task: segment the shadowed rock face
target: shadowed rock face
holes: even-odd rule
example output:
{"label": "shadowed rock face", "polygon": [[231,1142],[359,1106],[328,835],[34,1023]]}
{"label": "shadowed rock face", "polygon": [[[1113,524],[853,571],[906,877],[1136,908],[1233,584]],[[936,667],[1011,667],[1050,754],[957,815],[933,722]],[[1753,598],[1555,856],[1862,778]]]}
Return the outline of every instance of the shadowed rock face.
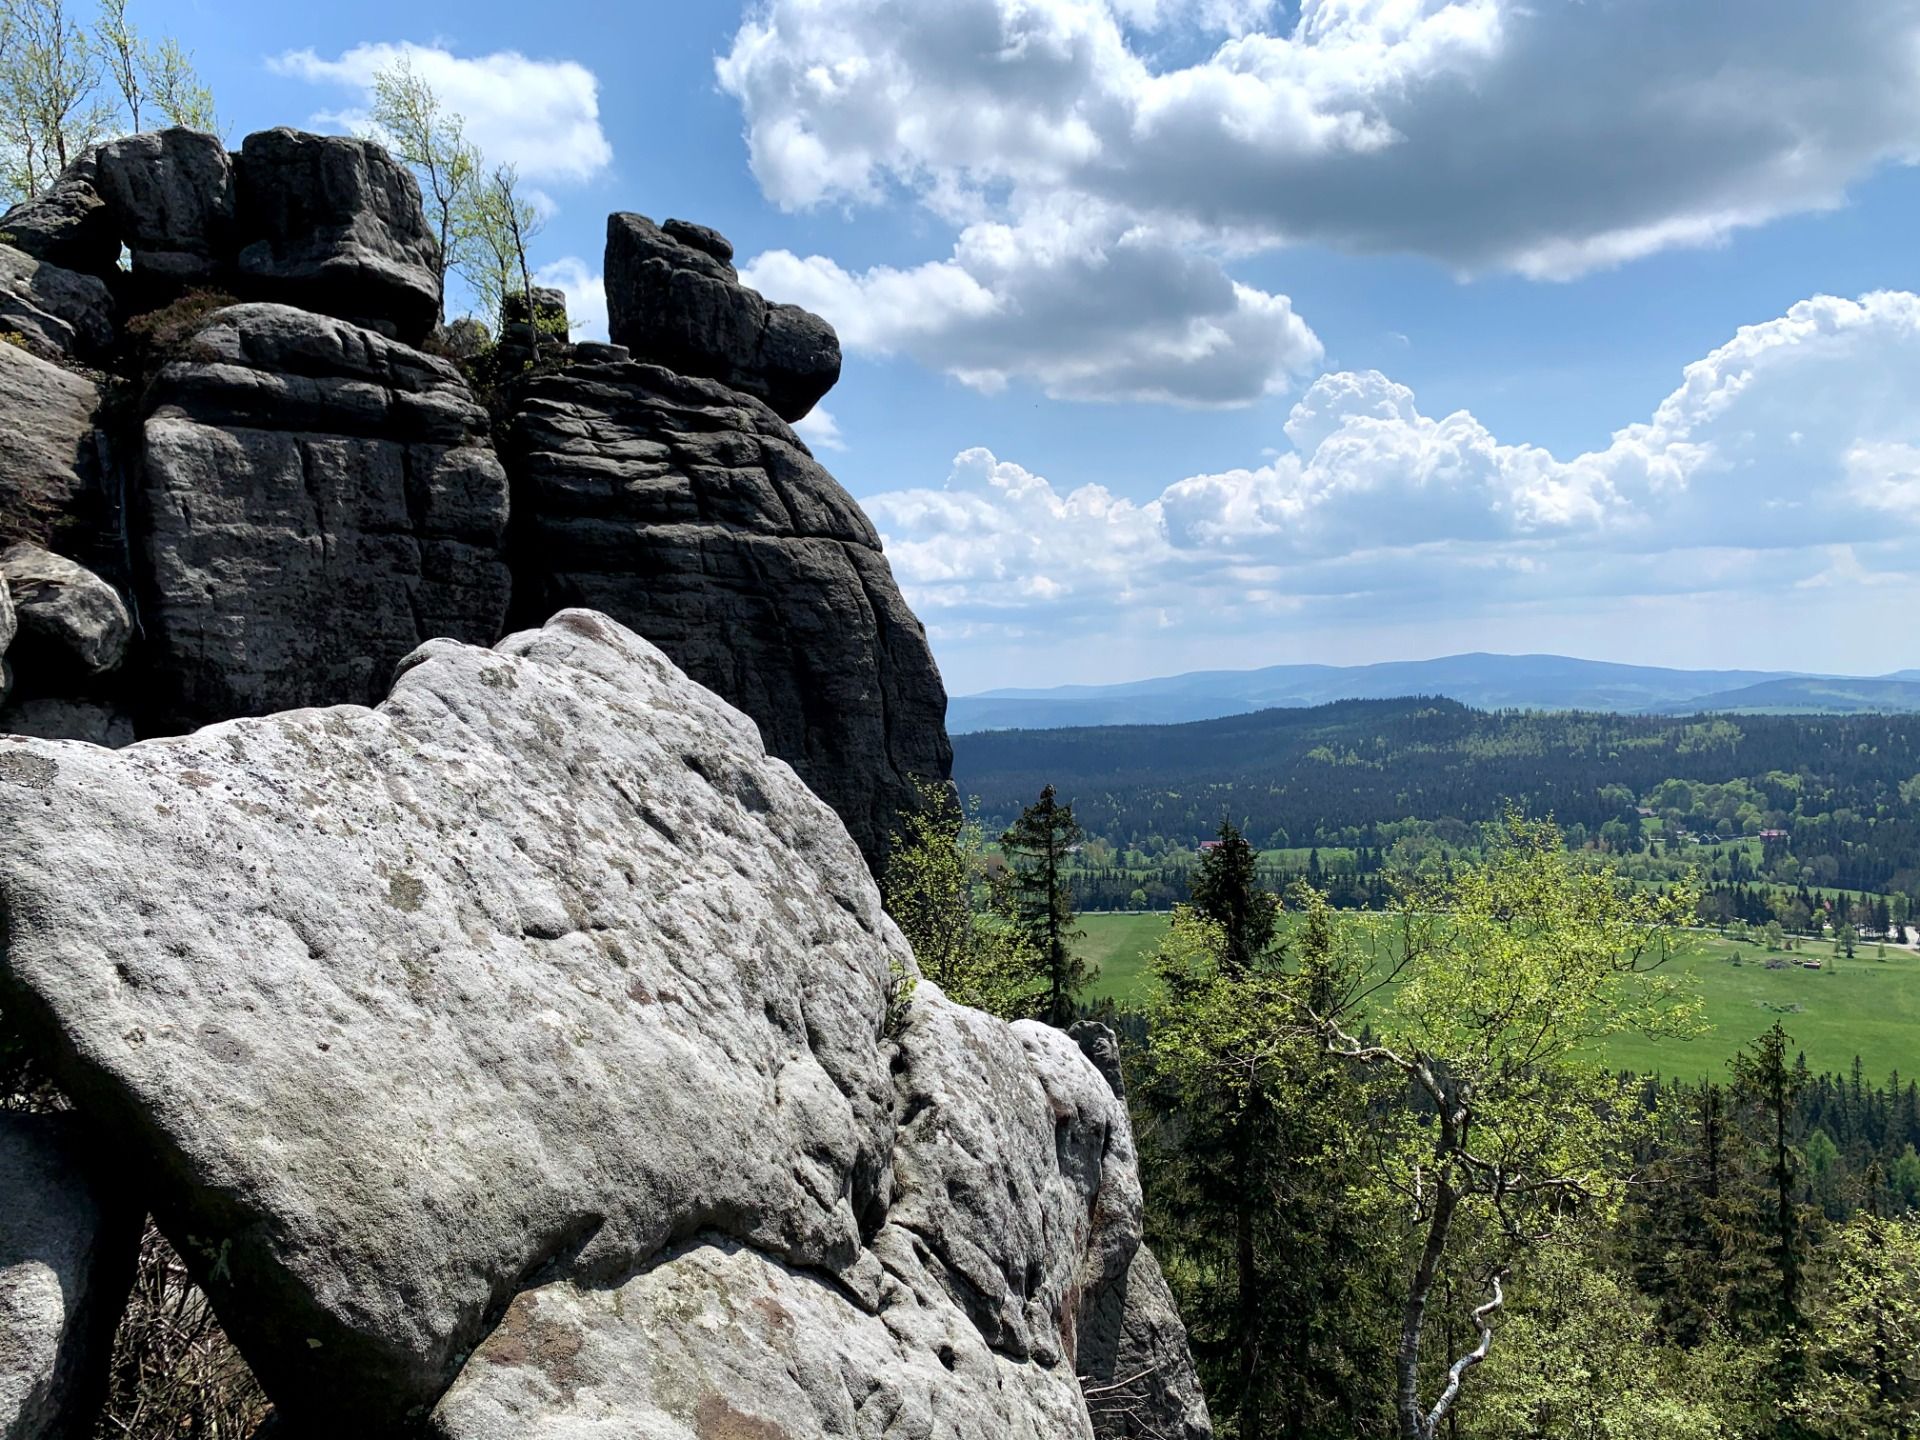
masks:
{"label": "shadowed rock face", "polygon": [[13,332],[40,355],[97,359],[112,344],[114,304],[106,284],[96,277],[44,263],[11,246],[0,243],[0,332]]}
{"label": "shadowed rock face", "polygon": [[132,1278],[141,1211],[103,1196],[80,1166],[74,1117],[0,1113],[0,1434],[11,1440],[61,1440],[88,1434],[103,1393],[114,1325]]}
{"label": "shadowed rock face", "polygon": [[163,299],[190,285],[207,283],[221,277],[232,257],[235,199],[233,165],[219,137],[180,126],[163,131],[142,133],[108,142],[97,148],[95,184],[131,254],[132,278],[152,298]]}
{"label": "shadowed rock face", "polygon": [[605,273],[611,338],[639,359],[686,375],[712,378],[763,401],[784,420],[801,419],[838,380],[842,361],[837,335],[824,319],[796,306],[772,304],[737,280],[730,243],[710,228],[673,220],[660,227],[644,216],[624,212],[609,218]]}
{"label": "shadowed rock face", "polygon": [[85,542],[105,526],[100,501],[101,452],[94,421],[102,399],[93,382],[0,341],[0,540],[30,539],[38,543]]}
{"label": "shadowed rock face", "polygon": [[281,128],[247,136],[237,158],[238,280],[246,293],[351,320],[415,344],[426,336],[437,318],[440,293],[434,271],[439,246],[426,226],[416,181],[385,149],[371,141],[339,136],[322,136]]}
{"label": "shadowed rock face", "polygon": [[283,306],[254,304],[218,311],[150,388],[136,507],[148,646],[150,727],[167,729],[309,704],[372,701],[383,693],[397,661],[424,640],[439,635],[487,643],[501,632],[510,583],[503,557],[508,485],[487,436],[487,419],[453,365],[340,321]]}
{"label": "shadowed rock face", "polygon": [[869,520],[784,423],[750,396],[646,364],[580,366],[532,380],[522,393],[506,447],[514,484],[516,608],[527,621],[572,604],[601,610],[646,635],[689,673],[756,720],[767,745],[836,809],[877,871],[899,814],[916,803],[910,776],[945,780],[952,756],[944,729],[945,693],[921,627],[900,595]]}

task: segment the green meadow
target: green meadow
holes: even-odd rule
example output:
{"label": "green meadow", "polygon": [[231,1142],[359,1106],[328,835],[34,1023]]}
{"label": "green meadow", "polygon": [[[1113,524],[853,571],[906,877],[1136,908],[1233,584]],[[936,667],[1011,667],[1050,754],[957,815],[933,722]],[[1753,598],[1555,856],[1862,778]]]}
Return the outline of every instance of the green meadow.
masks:
{"label": "green meadow", "polygon": [[[1707,1032],[1689,1042],[1618,1036],[1606,1047],[1608,1061],[1620,1067],[1691,1079],[1725,1075],[1727,1058],[1778,1019],[1815,1072],[1846,1072],[1857,1054],[1869,1081],[1882,1082],[1893,1071],[1920,1077],[1920,955],[1889,946],[1880,960],[1872,943],[1861,943],[1854,958],[1834,957],[1830,941],[1808,941],[1803,949],[1774,953],[1763,946],[1702,934],[1671,962],[1679,972],[1694,976]],[[1125,1004],[1144,1000],[1152,983],[1148,958],[1171,918],[1165,913],[1083,914],[1080,953],[1101,968],[1092,995]],[[1819,959],[1819,970],[1803,968],[1801,960]],[[1786,963],[1769,969],[1768,960]]]}

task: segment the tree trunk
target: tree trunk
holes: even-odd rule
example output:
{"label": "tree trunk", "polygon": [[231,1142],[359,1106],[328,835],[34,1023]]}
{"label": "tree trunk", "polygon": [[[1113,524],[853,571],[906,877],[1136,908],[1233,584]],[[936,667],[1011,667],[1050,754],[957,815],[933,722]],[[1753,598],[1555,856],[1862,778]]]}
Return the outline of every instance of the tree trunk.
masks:
{"label": "tree trunk", "polygon": [[1419,1360],[1425,1312],[1440,1262],[1444,1254],[1451,1222],[1461,1197],[1444,1174],[1437,1181],[1434,1206],[1424,1246],[1404,1306],[1400,1342],[1396,1358],[1397,1397],[1396,1406],[1400,1440],[1431,1440],[1419,1394]]}

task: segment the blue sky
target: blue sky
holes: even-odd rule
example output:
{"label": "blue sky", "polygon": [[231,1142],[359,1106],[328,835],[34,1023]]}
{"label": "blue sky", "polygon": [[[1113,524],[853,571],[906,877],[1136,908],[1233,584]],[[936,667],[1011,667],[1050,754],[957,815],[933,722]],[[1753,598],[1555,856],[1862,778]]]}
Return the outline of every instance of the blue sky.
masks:
{"label": "blue sky", "polygon": [[728,233],[750,280],[833,319],[849,352],[844,378],[803,432],[878,522],[954,692],[1292,661],[1367,662],[1475,649],[1552,651],[1647,663],[1882,672],[1920,664],[1920,299],[1920,0],[1303,0],[775,0],[770,4],[135,3],[138,19],[192,48],[232,141],[266,125],[351,126],[372,67],[404,45],[497,157],[515,159],[552,208],[537,256],[591,315],[608,210],[697,219]]}

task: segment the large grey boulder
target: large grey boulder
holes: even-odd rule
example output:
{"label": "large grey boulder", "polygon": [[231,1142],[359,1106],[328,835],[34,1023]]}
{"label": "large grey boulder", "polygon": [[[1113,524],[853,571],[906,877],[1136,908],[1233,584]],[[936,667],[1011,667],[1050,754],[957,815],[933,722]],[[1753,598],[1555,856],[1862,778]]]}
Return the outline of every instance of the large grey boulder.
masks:
{"label": "large grey boulder", "polygon": [[122,137],[102,144],[95,153],[94,186],[106,204],[120,240],[130,249],[133,279],[151,298],[163,298],[166,292],[213,280],[224,270],[232,255],[235,200],[233,165],[219,137],[183,126]]}
{"label": "large grey boulder", "polygon": [[901,597],[870,521],[788,426],[761,403],[712,381],[683,377],[647,364],[574,366],[527,382],[510,430],[507,459],[514,486],[516,609],[527,622],[574,604],[606,612],[662,647],[676,663],[754,718],[767,744],[836,809],[877,870],[900,814],[917,803],[912,779],[945,780],[952,755],[944,727],[945,693],[922,628]]}
{"label": "large grey boulder", "polygon": [[19,629],[9,658],[18,666],[49,671],[63,677],[97,677],[117,669],[125,657],[132,635],[132,619],[122,597],[112,585],[79,563],[31,544],[18,543],[0,552],[0,574],[6,579]]}
{"label": "large grey boulder", "polygon": [[773,304],[739,281],[728,242],[710,228],[670,219],[661,227],[639,214],[617,213],[609,217],[605,270],[611,341],[627,347],[636,359],[692,376],[709,377],[764,401],[777,415],[790,422],[804,417],[838,380],[842,361],[836,333],[824,319],[794,305]]}
{"label": "large grey boulder", "polygon": [[439,636],[485,642],[499,635],[510,587],[503,551],[509,491],[482,410],[451,362],[423,354],[342,321],[278,305],[247,304],[216,312],[150,387],[138,496],[143,616],[152,664],[152,726],[167,729],[310,704],[372,701],[384,693],[395,663],[423,640]]}
{"label": "large grey boulder", "polygon": [[246,136],[236,161],[239,283],[250,296],[299,306],[366,325],[416,344],[431,331],[439,313],[438,244],[426,225],[417,184],[407,170],[374,141],[279,128]]}
{"label": "large grey boulder", "polygon": [[37,357],[18,346],[0,343],[0,541],[29,539],[43,543],[96,532],[100,523],[100,449],[94,423],[101,399],[98,388],[87,379]]}
{"label": "large grey boulder", "polygon": [[902,1121],[893,1153],[893,1199],[857,1264],[834,1277],[811,1275],[712,1235],[700,1235],[611,1288],[558,1282],[521,1293],[433,1415],[440,1440],[555,1440],[583,1434],[776,1437],[817,1440],[832,1436],[1064,1440],[1092,1434],[1073,1353],[1074,1317],[1112,1254],[1123,1272],[1139,1243],[1139,1192],[1125,1110],[1067,1036],[1028,1021],[1012,1026],[954,1004],[922,982],[896,1038],[895,1099]]}
{"label": "large grey boulder", "polygon": [[655,647],[601,616],[570,610],[489,650],[437,640],[409,659],[385,703],[243,719],[117,751],[0,737],[0,1004],[38,1017],[57,1081],[152,1176],[154,1208],[295,1433],[387,1435],[427,1417],[440,1437],[944,1435],[966,1440],[1092,1436],[1075,1356],[1079,1310],[1127,1274],[1139,1245],[1140,1197],[1125,1107],[1071,1037],[1027,1021],[1013,1026],[952,1004],[930,983],[900,994],[915,966],[844,826],[762,744],[752,722],[676,670]]}
{"label": "large grey boulder", "polygon": [[12,332],[41,354],[88,359],[100,357],[114,342],[113,301],[106,284],[96,277],[42,262],[11,246],[0,243],[0,336]]}
{"label": "large grey boulder", "polygon": [[70,1116],[0,1113],[0,1440],[63,1440],[88,1434],[102,1394],[113,1333],[130,1284],[139,1235],[140,1211],[107,1199],[81,1168]]}
{"label": "large grey boulder", "polygon": [[750,722],[681,675],[651,646],[601,618],[573,611],[488,650],[435,641],[414,657],[379,710],[338,707],[229,723],[119,751],[0,738],[0,1004],[44,1014],[63,1034],[55,1059],[66,1092],[155,1162],[155,1210],[277,1404],[342,1433],[382,1433],[434,1398],[513,1292],[535,1274],[597,1283],[701,1229],[717,1230],[797,1266],[844,1270],[860,1253],[860,1217],[883,1205],[893,1124],[882,1034],[890,970],[912,963],[843,828],[783,765],[766,759]]}
{"label": "large grey boulder", "polygon": [[78,156],[44,192],[11,208],[0,219],[0,241],[52,265],[101,277],[111,276],[117,266],[121,244],[113,216],[97,188],[96,152],[89,150]]}
{"label": "large grey boulder", "polygon": [[721,1239],[702,1237],[613,1289],[554,1285],[522,1293],[431,1417],[435,1440],[577,1440],[583,1436],[646,1437],[650,1440],[881,1440],[1073,1440],[1090,1434],[1085,1409],[1070,1369],[1021,1362],[991,1348],[919,1267],[908,1233],[889,1229],[876,1242],[893,1261],[870,1296]]}

